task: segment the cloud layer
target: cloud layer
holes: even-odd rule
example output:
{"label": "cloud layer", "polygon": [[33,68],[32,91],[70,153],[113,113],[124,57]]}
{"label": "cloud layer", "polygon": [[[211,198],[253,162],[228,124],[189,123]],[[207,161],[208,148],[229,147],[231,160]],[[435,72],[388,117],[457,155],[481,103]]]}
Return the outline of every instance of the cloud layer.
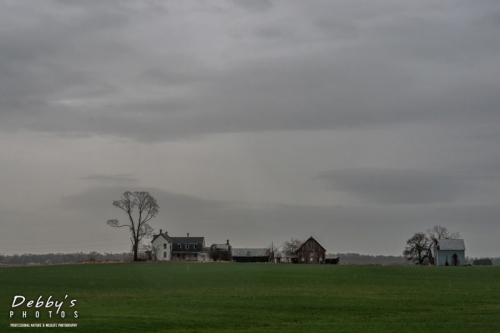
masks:
{"label": "cloud layer", "polygon": [[105,2],[38,1],[33,3],[8,2],[3,5],[1,19],[4,28],[0,34],[2,82],[0,86],[0,121],[4,130],[23,128],[54,133],[107,134],[149,140],[169,140],[213,133],[360,128],[370,126],[390,126],[401,123],[413,122],[453,124],[459,127],[465,123],[486,124],[498,121],[499,86],[497,58],[500,48],[497,19],[498,3],[486,2],[479,5],[458,1],[448,4],[436,4],[430,1],[415,2],[385,1],[376,5],[356,2],[343,3],[318,1],[314,6],[297,1],[285,2],[223,2],[214,7],[195,2],[188,4],[153,2]]}
{"label": "cloud layer", "polygon": [[[442,3],[429,0],[336,1],[242,0],[210,2],[33,0],[0,2],[0,157],[0,222],[5,226],[0,241],[36,242],[58,234],[68,242],[114,239],[117,234],[103,223],[116,215],[110,203],[124,190],[149,189],[157,195],[162,214],[155,227],[181,234],[189,231],[206,236],[210,243],[230,238],[243,246],[264,245],[291,237],[321,236],[329,251],[399,253],[410,234],[440,223],[463,234],[472,255],[499,255],[500,248],[493,236],[498,233],[498,198],[500,194],[500,64],[500,2],[491,0],[476,2],[457,0]],[[103,250],[124,251],[128,246],[128,238],[124,243]]]}

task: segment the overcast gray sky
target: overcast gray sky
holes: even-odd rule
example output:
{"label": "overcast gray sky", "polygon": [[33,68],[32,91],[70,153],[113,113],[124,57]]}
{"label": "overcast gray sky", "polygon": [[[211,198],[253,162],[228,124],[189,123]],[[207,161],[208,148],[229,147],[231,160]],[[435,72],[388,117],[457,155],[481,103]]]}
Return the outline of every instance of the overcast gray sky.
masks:
{"label": "overcast gray sky", "polygon": [[193,1],[90,1],[0,0],[0,253],[27,253],[89,251],[123,252],[131,248],[126,230],[107,227],[107,219],[126,217],[111,204],[126,190],[147,190],[157,198],[161,212],[150,224],[173,235],[205,236],[208,244],[230,240],[234,247],[256,247],[282,243],[291,237],[306,238],[312,235],[332,253],[401,254],[407,237],[438,224],[462,233],[470,256],[500,256],[500,1],[470,1],[398,0],[290,1],[247,0]]}

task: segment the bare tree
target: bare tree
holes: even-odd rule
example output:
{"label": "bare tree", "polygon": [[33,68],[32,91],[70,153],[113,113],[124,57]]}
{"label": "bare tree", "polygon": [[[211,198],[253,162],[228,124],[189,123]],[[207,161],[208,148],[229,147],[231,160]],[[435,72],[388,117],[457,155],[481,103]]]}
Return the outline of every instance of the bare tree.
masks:
{"label": "bare tree", "polygon": [[451,232],[445,227],[436,225],[433,228],[427,229],[427,234],[429,238],[435,242],[440,239],[458,239],[461,237],[459,232]]}
{"label": "bare tree", "polygon": [[409,239],[407,241],[403,255],[407,260],[420,265],[424,264],[428,259],[430,251],[429,253],[428,249],[430,248],[429,243],[431,242],[429,238],[423,233],[416,233]]}
{"label": "bare tree", "polygon": [[284,242],[282,246],[284,252],[285,252],[290,255],[296,253],[297,251],[303,243],[304,242],[300,240],[295,238],[291,238],[290,240]]}
{"label": "bare tree", "polygon": [[[127,224],[122,224],[116,219],[107,220],[107,224],[112,227],[119,228],[125,227],[129,229],[131,236],[130,238],[134,255],[134,261],[138,261],[138,250],[140,241],[144,238],[148,238],[153,235],[154,229],[147,223],[158,214],[159,208],[155,198],[148,193],[150,192],[144,192],[134,191],[136,192],[125,191],[119,201],[117,200],[113,201],[113,205],[126,213],[129,220]],[[137,208],[137,213],[134,219],[134,212]]]}

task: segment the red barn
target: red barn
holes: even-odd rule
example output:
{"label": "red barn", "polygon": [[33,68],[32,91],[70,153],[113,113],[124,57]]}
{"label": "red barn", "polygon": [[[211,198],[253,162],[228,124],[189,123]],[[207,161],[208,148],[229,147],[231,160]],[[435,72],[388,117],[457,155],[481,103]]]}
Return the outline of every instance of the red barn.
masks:
{"label": "red barn", "polygon": [[299,248],[296,252],[298,256],[298,263],[311,264],[321,264],[325,262],[326,249],[322,246],[312,237],[308,238]]}

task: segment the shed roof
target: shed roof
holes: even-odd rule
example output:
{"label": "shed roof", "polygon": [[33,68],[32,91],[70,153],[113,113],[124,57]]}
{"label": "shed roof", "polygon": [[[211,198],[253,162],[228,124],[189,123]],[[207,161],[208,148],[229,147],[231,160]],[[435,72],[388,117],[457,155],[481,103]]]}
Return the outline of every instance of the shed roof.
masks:
{"label": "shed roof", "polygon": [[338,259],[339,257],[339,255],[333,254],[326,254],[325,257],[325,259]]}
{"label": "shed roof", "polygon": [[438,250],[465,250],[465,246],[464,241],[463,239],[440,239],[437,244]]}
{"label": "shed roof", "polygon": [[269,256],[267,248],[232,248],[232,256],[235,257],[265,257]]}

